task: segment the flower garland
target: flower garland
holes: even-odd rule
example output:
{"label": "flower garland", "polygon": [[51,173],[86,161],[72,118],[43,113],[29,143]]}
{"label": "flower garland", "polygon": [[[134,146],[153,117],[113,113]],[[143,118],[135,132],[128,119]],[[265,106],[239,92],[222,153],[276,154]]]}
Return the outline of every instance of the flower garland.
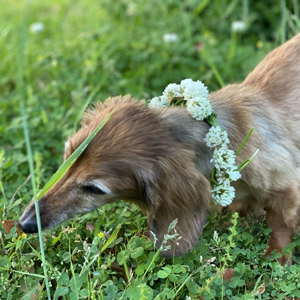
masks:
{"label": "flower garland", "polygon": [[234,165],[236,156],[250,135],[252,131],[249,133],[236,154],[235,155],[233,150],[228,149],[227,145],[229,142],[227,132],[219,126],[216,113],[214,112],[208,99],[209,93],[207,87],[200,81],[193,81],[190,79],[186,79],[181,81],[180,85],[172,83],[167,86],[164,91],[162,96],[151,99],[149,106],[161,108],[168,106],[181,104],[185,105],[191,116],[197,120],[204,120],[212,126],[206,136],[204,140],[209,147],[214,149],[213,157],[211,161],[215,166],[213,170],[211,185],[212,187],[212,198],[215,203],[224,206],[230,205],[235,196],[235,188],[229,184],[241,178],[240,172],[251,160],[255,156],[257,152],[249,159],[244,162],[238,167]]}

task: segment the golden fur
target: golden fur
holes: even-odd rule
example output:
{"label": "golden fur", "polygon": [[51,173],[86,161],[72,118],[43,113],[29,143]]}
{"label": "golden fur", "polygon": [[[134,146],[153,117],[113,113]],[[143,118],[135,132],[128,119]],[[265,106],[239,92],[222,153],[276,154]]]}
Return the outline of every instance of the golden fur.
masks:
{"label": "golden fur", "polygon": [[[79,213],[89,211],[104,204],[123,199],[136,202],[148,215],[149,228],[157,235],[160,244],[169,225],[174,219],[178,218],[177,232],[183,237],[175,247],[175,254],[181,255],[193,247],[201,234],[210,198],[210,178],[213,166],[210,162],[213,151],[207,147],[203,140],[210,126],[203,121],[197,121],[190,117],[185,109],[174,107],[162,109],[151,109],[128,96],[108,99],[104,104],[98,103],[84,114],[81,129],[70,138],[65,154],[66,159],[112,110],[114,112],[109,120],[61,181],[56,184],[40,201],[42,223],[43,229],[55,225]],[[266,57],[241,84],[228,86],[210,95],[210,101],[217,114],[220,125],[227,130],[230,140],[229,149],[237,150],[251,128],[255,130],[237,158],[237,164],[252,156],[256,149],[260,150],[258,154],[242,172],[242,179],[234,183],[236,190],[236,198],[231,207],[243,214],[260,209],[266,209],[267,223],[272,230],[267,256],[274,248],[280,251],[292,241],[292,237],[298,230],[300,201],[299,196],[300,168],[300,34],[285,44],[271,52]],[[34,222],[33,204],[30,204],[19,221],[21,228],[34,233],[34,225],[26,227],[26,223]],[[99,195],[87,191],[87,186],[96,180],[97,185],[104,186],[110,192]],[[280,261],[284,265],[290,259],[284,253]],[[174,248],[165,254],[172,255]]]}

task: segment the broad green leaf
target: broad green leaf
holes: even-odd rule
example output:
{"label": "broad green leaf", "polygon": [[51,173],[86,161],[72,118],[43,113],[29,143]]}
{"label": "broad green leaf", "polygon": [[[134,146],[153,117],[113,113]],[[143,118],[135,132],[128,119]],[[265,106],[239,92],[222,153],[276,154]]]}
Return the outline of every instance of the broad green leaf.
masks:
{"label": "broad green leaf", "polygon": [[144,248],[142,247],[138,247],[134,249],[131,253],[131,258],[137,258],[141,256],[144,252]]}
{"label": "broad green leaf", "polygon": [[177,264],[173,266],[173,272],[176,273],[181,273],[183,270],[181,265],[179,264]]}
{"label": "broad green leaf", "polygon": [[81,290],[79,294],[80,294],[80,296],[87,298],[88,298],[89,294],[89,290],[85,288]]}
{"label": "broad green leaf", "polygon": [[109,115],[109,116],[105,118],[103,122],[101,122],[98,126],[84,141],[70,156],[60,167],[57,171],[50,179],[44,187],[40,192],[37,198],[38,201],[53,185],[59,181],[68,170],[75,162],[82,153],[86,148],[95,136],[105,124],[108,120],[112,114],[113,112]]}
{"label": "broad green leaf", "polygon": [[68,286],[69,282],[69,277],[67,273],[63,272],[62,272],[60,276],[57,279],[57,283],[61,285],[64,285]]}
{"label": "broad green leaf", "polygon": [[142,242],[139,237],[135,236],[133,236],[128,243],[127,248],[127,249],[132,250],[133,250],[138,247],[142,246]]}
{"label": "broad green leaf", "polygon": [[174,274],[170,274],[168,278],[169,278],[171,282],[176,283],[178,280],[177,276]]}
{"label": "broad green leaf", "polygon": [[118,287],[115,285],[110,285],[106,287],[105,290],[107,294],[107,299],[115,299],[115,297],[118,291]]}
{"label": "broad green leaf", "polygon": [[126,291],[126,295],[129,299],[133,300],[137,300],[141,299],[139,297],[139,292],[138,288],[132,285],[132,286],[129,287]]}
{"label": "broad green leaf", "polygon": [[162,270],[158,271],[157,276],[160,278],[165,278],[171,274],[171,269],[167,267],[163,267]]}
{"label": "broad green leaf", "polygon": [[125,261],[129,258],[130,254],[130,250],[124,250],[120,252],[119,252],[117,256],[117,260],[120,265],[123,265]]}
{"label": "broad green leaf", "polygon": [[69,288],[67,287],[57,287],[57,288],[54,295],[54,299],[58,299],[58,297],[63,296],[69,294]]}
{"label": "broad green leaf", "polygon": [[153,292],[152,287],[151,289],[148,285],[144,284],[140,284],[142,285],[138,286],[140,294],[140,298],[138,299],[143,300],[152,300],[153,298]]}
{"label": "broad green leaf", "polygon": [[201,291],[200,286],[196,283],[191,281],[187,283],[188,290],[192,293],[195,294],[199,294]]}
{"label": "broad green leaf", "polygon": [[139,264],[135,270],[136,275],[139,276],[143,275],[143,274],[145,270],[145,263],[141,263],[140,266]]}

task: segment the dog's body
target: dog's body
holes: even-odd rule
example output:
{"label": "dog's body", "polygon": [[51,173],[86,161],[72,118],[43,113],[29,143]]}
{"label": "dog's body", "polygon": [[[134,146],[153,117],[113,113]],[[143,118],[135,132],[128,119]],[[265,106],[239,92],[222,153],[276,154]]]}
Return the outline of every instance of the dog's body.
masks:
{"label": "dog's body", "polygon": [[[134,201],[149,213],[149,226],[156,234],[160,244],[169,225],[174,219],[178,218],[177,231],[183,238],[176,247],[176,254],[181,255],[194,246],[201,234],[210,198],[210,180],[213,167],[211,162],[213,151],[205,145],[204,138],[210,127],[207,123],[193,119],[184,108],[174,107],[159,109],[151,109],[144,104],[127,96],[108,99],[104,104],[98,103],[94,110],[88,110],[83,117],[82,128],[69,139],[65,155],[66,159],[111,111],[115,111],[107,123],[68,172],[40,201],[42,228],[53,226],[77,214],[89,211],[105,204],[121,199]],[[259,149],[259,153],[242,172],[242,178],[234,184],[237,194],[231,208],[244,214],[258,208],[266,209],[268,226],[273,229],[267,254],[276,248],[280,251],[292,241],[292,237],[298,231],[300,206],[299,190],[300,169],[300,34],[270,53],[241,84],[228,86],[210,95],[210,100],[221,127],[227,130],[230,141],[229,148],[236,151],[252,127],[254,131],[238,156],[236,162],[237,166]],[[33,202],[25,211],[19,222],[21,229],[26,232],[37,232]],[[289,258],[283,254],[280,263],[285,264]],[[173,248],[166,254],[173,255]]]}

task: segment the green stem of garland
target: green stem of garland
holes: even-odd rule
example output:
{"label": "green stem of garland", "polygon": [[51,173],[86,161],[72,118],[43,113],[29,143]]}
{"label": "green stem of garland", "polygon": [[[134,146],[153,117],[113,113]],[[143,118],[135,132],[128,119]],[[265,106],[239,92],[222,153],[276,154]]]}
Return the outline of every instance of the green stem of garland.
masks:
{"label": "green stem of garland", "polygon": [[254,129],[253,127],[249,132],[247,136],[246,137],[237,151],[236,150],[235,156],[237,156],[240,152],[243,147],[248,139],[252,133]]}
{"label": "green stem of garland", "polygon": [[206,118],[205,119],[206,122],[212,126],[213,126],[215,127],[220,126],[217,120],[217,114],[213,111],[212,110],[212,114]]}
{"label": "green stem of garland", "polygon": [[246,167],[249,162],[254,158],[259,151],[259,149],[255,150],[257,151],[252,155],[252,157],[246,160],[237,167],[239,168],[237,168],[240,173],[242,169]]}

